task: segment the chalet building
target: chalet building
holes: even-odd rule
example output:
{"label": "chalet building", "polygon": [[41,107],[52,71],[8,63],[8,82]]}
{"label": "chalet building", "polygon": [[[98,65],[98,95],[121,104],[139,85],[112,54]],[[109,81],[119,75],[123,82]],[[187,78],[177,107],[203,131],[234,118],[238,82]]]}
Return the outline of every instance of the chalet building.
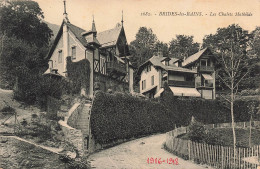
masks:
{"label": "chalet building", "polygon": [[64,3],[64,18],[53,45],[52,45],[46,58],[49,60],[49,69],[43,74],[55,75],[59,75],[66,78],[67,74],[66,66],[67,62],[67,57],[71,57],[72,62],[77,62],[86,58],[90,63],[90,88],[87,94],[92,97],[94,91],[97,87],[105,92],[109,89],[123,91],[129,90],[131,93],[133,90],[133,68],[129,60],[129,50],[123,24],[123,17],[120,25],[119,22],[114,28],[101,32],[97,32],[93,17],[92,27],[91,30],[87,31],[72,24],[69,20],[66,11],[65,1]]}
{"label": "chalet building", "polygon": [[207,99],[215,99],[215,81],[214,62],[214,58],[212,54],[209,49],[204,49],[186,59],[180,59],[165,57],[162,56],[161,52],[151,58],[144,63],[140,66],[137,73],[140,77],[140,93],[151,98],[155,97],[159,97],[164,90],[164,83],[167,82],[170,88],[175,96],[200,97]]}
{"label": "chalet building", "polygon": [[190,56],[181,62],[180,62],[182,67],[197,71],[197,74],[195,78],[195,86],[197,90],[201,93],[201,97],[207,99],[215,99],[216,95],[215,76],[215,62],[216,60],[210,49],[206,48]]}

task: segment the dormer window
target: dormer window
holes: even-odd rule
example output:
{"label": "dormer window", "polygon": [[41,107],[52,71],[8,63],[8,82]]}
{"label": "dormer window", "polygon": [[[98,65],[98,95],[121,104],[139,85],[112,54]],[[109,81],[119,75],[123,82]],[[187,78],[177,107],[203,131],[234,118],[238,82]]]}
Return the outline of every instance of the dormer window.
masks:
{"label": "dormer window", "polygon": [[59,50],[58,53],[58,63],[62,63],[62,59],[63,61],[62,57],[63,53],[62,55],[62,50]]}
{"label": "dormer window", "polygon": [[148,65],[146,68],[146,72],[150,72],[151,70],[151,65]]}
{"label": "dormer window", "polygon": [[70,55],[72,55],[72,59],[76,59],[76,46],[72,46],[71,49],[72,54]]}

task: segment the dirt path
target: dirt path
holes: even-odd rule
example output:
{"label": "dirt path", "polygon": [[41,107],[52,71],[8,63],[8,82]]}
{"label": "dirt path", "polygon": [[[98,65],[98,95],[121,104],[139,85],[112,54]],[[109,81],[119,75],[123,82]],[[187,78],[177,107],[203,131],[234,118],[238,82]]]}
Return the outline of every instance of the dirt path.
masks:
{"label": "dirt path", "polygon": [[[142,138],[125,143],[119,145],[93,154],[87,159],[91,163],[91,167],[98,169],[123,169],[121,168],[128,169],[148,169],[153,168],[166,169],[170,168],[179,169],[204,169],[210,167],[195,164],[189,161],[186,161],[162,149],[162,145],[165,140],[165,134],[157,134],[159,135],[154,135],[147,137]],[[164,160],[166,161],[161,164],[148,164],[146,159],[151,158],[161,158],[162,162]],[[171,158],[175,159],[178,158],[179,165],[167,164],[169,163],[165,162]]]}

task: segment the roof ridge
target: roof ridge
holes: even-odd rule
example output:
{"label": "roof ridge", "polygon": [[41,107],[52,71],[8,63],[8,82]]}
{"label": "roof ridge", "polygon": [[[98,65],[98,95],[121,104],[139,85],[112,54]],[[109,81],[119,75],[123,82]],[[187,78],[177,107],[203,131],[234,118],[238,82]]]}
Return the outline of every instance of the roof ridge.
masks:
{"label": "roof ridge", "polygon": [[82,30],[82,31],[86,31],[86,30],[75,25],[71,23],[65,23],[67,24],[75,27]]}

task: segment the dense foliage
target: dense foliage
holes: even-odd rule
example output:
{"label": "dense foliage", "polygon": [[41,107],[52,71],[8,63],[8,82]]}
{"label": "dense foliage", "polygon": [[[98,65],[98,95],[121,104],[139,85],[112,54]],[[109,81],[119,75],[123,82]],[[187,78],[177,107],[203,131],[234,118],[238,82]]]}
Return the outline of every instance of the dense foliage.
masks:
{"label": "dense foliage", "polygon": [[[259,28],[257,28],[252,32],[250,33],[238,25],[233,24],[223,28],[218,28],[215,34],[206,35],[203,40],[203,47],[209,47],[217,59],[216,72],[217,73],[216,80],[216,85],[223,89],[229,89],[228,84],[230,87],[232,70],[233,72],[234,86],[239,82],[238,89],[239,91],[244,89],[253,88],[255,89],[259,87],[259,64],[259,53],[257,49],[259,46]],[[247,72],[250,72],[244,77],[243,77]],[[241,77],[244,78],[240,81]]]}
{"label": "dense foliage", "polygon": [[176,38],[173,38],[169,43],[169,52],[171,57],[177,58],[181,58],[190,56],[195,53],[199,51],[199,43],[193,41],[193,36],[180,35],[176,35]]}
{"label": "dense foliage", "polygon": [[48,46],[49,41],[52,35],[52,31],[49,28],[46,23],[43,22],[44,17],[42,11],[37,2],[31,1],[32,0],[28,0],[24,1],[7,1],[5,5],[0,5],[0,32],[5,35],[9,37],[15,36],[18,39],[24,40],[25,42],[38,47]]}
{"label": "dense foliage", "polygon": [[52,36],[52,32],[43,21],[43,13],[37,2],[28,0],[26,1],[6,1],[5,3],[1,3],[0,8],[0,88],[11,89],[15,88],[14,93],[16,98],[22,101],[33,105],[37,99],[42,97],[44,93],[52,92],[51,90],[56,87],[49,88],[46,90],[40,87],[46,86],[45,81],[42,76],[48,65],[48,60],[43,59],[47,54],[50,37]]}
{"label": "dense foliage", "polygon": [[174,123],[173,123],[169,113],[160,103],[147,100],[144,100],[130,96],[130,95],[118,93],[113,94],[109,94],[101,92],[96,93],[92,108],[91,117],[91,129],[96,141],[99,143],[104,144],[121,139],[127,139],[140,136],[158,132],[164,132],[168,131],[174,127]]}
{"label": "dense foliage", "polygon": [[86,89],[86,93],[87,92],[89,91],[90,81],[90,63],[87,59],[83,59],[83,60],[77,62],[73,62],[71,61],[71,57],[68,57],[67,60],[67,72],[68,78],[70,81],[72,93],[79,94],[82,88]]}
{"label": "dense foliage", "polygon": [[[175,125],[177,126],[184,125],[186,126],[190,124],[192,115],[198,121],[205,124],[212,123],[216,123],[231,122],[230,111],[224,106],[220,100],[187,99],[176,98],[172,96],[167,95],[158,102],[136,98],[126,94],[122,94],[118,93],[114,94],[109,94],[101,92],[98,92],[95,96],[92,108],[91,119],[91,126],[93,135],[97,142],[103,144],[122,139],[127,139],[153,133],[169,131],[173,129]],[[240,100],[240,101],[235,102],[235,118],[236,122],[241,121],[249,121],[250,115],[248,112],[248,105],[251,101]],[[257,110],[256,109],[254,113],[255,115]],[[259,118],[255,116],[254,119]],[[260,105],[257,101],[256,104]]]}

